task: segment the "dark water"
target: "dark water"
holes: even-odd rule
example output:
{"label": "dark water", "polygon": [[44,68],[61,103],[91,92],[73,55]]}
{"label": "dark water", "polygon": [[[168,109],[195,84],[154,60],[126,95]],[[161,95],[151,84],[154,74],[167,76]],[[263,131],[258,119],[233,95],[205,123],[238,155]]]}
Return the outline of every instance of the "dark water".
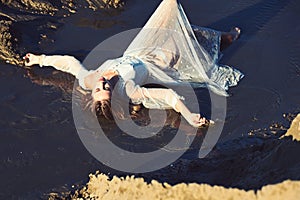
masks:
{"label": "dark water", "polygon": [[[110,36],[129,29],[142,27],[160,1],[150,1],[128,0],[123,8],[102,10],[98,4],[92,9],[87,8],[87,1],[78,1],[70,6],[64,1],[52,4],[58,11],[48,6],[39,10],[32,6],[28,9],[17,1],[10,4],[1,3],[0,13],[1,27],[1,62],[0,81],[2,94],[0,98],[0,121],[1,127],[0,168],[1,185],[0,198],[5,199],[17,198],[26,199],[46,198],[48,193],[70,191],[87,181],[88,174],[98,170],[105,173],[123,175],[104,166],[91,156],[82,144],[76,132],[72,116],[71,98],[64,84],[66,76],[60,73],[53,74],[53,69],[42,70],[37,67],[32,73],[18,66],[5,63],[19,63],[19,56],[29,51],[38,53],[67,54],[74,55],[82,60],[99,43]],[[286,179],[300,180],[300,161],[297,155],[300,151],[300,145],[289,138],[282,140],[277,139],[289,124],[289,117],[284,118],[282,114],[300,112],[300,69],[299,65],[300,3],[295,0],[280,1],[276,0],[201,1],[191,0],[182,2],[191,23],[225,31],[234,26],[242,27],[242,37],[225,51],[221,62],[238,68],[246,75],[237,87],[230,89],[229,93],[227,115],[224,129],[216,149],[205,159],[194,158],[192,153],[168,167],[156,172],[145,174],[138,174],[149,180],[153,178],[173,184],[183,181],[215,184],[246,189],[256,189],[266,184],[277,183]],[[67,77],[72,86],[73,77]],[[74,15],[70,9],[76,10]]]}

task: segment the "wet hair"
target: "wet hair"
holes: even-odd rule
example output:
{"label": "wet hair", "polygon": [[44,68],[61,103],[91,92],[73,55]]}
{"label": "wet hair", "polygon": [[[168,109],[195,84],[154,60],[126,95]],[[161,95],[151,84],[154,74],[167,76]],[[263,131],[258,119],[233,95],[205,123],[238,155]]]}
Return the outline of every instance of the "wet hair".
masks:
{"label": "wet hair", "polygon": [[[124,120],[130,118],[135,121],[141,121],[137,124],[141,124],[146,125],[150,123],[149,111],[150,110],[146,108],[141,104],[135,104],[129,103],[129,106],[127,103],[127,105],[129,109],[129,116],[125,115],[124,109],[123,109],[122,105],[125,106],[124,103],[115,98],[114,100],[114,104],[113,109],[111,105],[111,100],[94,101],[94,100],[91,94],[87,104],[86,107],[89,107],[92,112],[96,114],[97,118],[99,119],[103,117],[108,120],[113,121],[115,116],[118,119],[122,119]],[[145,87],[156,88],[164,88],[163,86],[156,84],[148,84],[150,85],[145,85]],[[171,113],[167,112],[169,116],[169,114]]]}
{"label": "wet hair", "polygon": [[[106,119],[113,122],[114,121],[114,117],[125,120],[131,118],[136,123],[141,126],[145,126],[149,124],[151,121],[149,114],[149,109],[144,107],[142,104],[133,104],[131,103],[127,106],[129,106],[129,115],[125,115],[125,113],[122,107],[122,102],[114,102],[114,110],[111,106],[111,101],[109,100],[98,101],[94,101],[91,95],[85,95],[85,109],[88,109],[97,116],[98,120],[105,118]],[[172,127],[177,127],[180,122],[180,114],[171,109],[170,110],[166,110],[167,114],[167,119],[166,124]]]}
{"label": "wet hair", "polygon": [[114,117],[118,119],[126,119],[123,107],[121,106],[121,102],[119,101],[114,101],[114,105],[112,109],[111,102],[112,101],[108,99],[106,100],[98,101],[94,101],[92,98],[92,102],[90,106],[91,111],[96,114],[96,115],[98,119],[102,117],[103,117],[108,120],[113,121],[114,121]]}
{"label": "wet hair", "polygon": [[[83,109],[83,110],[88,111],[96,115],[98,119],[103,118],[104,118],[110,121],[114,121],[114,117],[118,118],[119,119],[125,119],[131,116],[125,116],[125,113],[122,106],[121,107],[122,103],[120,100],[115,100],[113,101],[114,105],[112,109],[111,102],[111,100],[109,100],[95,101],[92,96],[91,92],[81,93],[83,92],[78,91],[76,94],[79,96],[75,99],[81,99],[81,105]],[[131,115],[134,109],[130,106],[130,113]]]}
{"label": "wet hair", "polygon": [[94,106],[93,106],[97,117],[100,118],[102,116],[103,116],[107,119],[110,120],[114,120],[114,119],[111,106],[111,101],[109,100],[103,100],[101,101],[95,101]]}

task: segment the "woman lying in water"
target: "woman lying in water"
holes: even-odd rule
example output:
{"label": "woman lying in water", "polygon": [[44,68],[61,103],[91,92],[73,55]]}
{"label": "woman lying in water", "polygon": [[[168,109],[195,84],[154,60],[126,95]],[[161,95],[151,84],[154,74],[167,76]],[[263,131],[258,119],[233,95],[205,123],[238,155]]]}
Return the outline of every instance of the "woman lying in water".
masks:
{"label": "woman lying in water", "polygon": [[119,99],[125,101],[129,98],[132,103],[137,104],[142,104],[147,108],[152,109],[173,109],[181,114],[192,126],[197,127],[201,126],[209,122],[198,113],[193,113],[188,109],[183,100],[174,90],[165,88],[147,88],[142,86],[148,83],[154,83],[164,85],[180,85],[184,83],[192,83],[193,88],[206,86],[217,94],[226,96],[228,87],[236,85],[239,80],[243,77],[243,74],[237,70],[224,65],[219,65],[218,62],[220,55],[220,51],[228,46],[239,37],[240,29],[235,28],[228,32],[220,32],[205,28],[190,25],[181,5],[175,0],[164,0],[126,50],[122,57],[105,61],[98,69],[88,71],[78,60],[71,56],[66,56],[54,55],[50,56],[42,55],[35,55],[28,52],[24,58],[26,66],[31,66],[37,64],[41,66],[52,66],[58,70],[73,74],[79,81],[79,85],[84,89],[92,91],[94,109],[106,118],[113,120],[114,116],[118,111],[113,110],[111,104],[112,92],[116,93]]}

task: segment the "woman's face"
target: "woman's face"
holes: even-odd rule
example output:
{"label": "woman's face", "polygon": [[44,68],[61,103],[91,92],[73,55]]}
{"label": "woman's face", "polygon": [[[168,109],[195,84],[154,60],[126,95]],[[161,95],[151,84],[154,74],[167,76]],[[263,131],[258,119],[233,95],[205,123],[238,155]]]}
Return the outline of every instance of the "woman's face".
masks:
{"label": "woman's face", "polygon": [[95,102],[96,101],[109,100],[111,97],[111,90],[112,88],[110,82],[103,77],[100,77],[97,82],[93,90],[92,91],[92,96]]}

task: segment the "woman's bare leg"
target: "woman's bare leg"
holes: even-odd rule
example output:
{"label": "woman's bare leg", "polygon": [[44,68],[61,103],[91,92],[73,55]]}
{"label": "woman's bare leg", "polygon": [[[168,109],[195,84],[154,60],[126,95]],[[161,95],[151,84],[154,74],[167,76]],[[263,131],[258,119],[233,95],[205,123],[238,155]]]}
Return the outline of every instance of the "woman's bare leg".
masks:
{"label": "woman's bare leg", "polygon": [[236,27],[232,29],[230,30],[232,31],[227,32],[223,32],[221,36],[221,40],[220,49],[222,51],[232,44],[232,42],[238,39],[241,33],[241,32],[240,28]]}

